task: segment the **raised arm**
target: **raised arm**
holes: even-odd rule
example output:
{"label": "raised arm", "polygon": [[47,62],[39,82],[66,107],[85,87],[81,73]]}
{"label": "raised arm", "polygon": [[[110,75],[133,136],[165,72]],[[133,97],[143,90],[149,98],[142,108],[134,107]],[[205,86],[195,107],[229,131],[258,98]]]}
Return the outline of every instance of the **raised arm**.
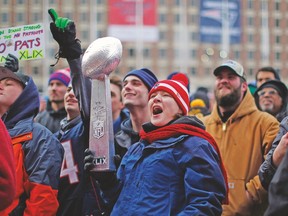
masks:
{"label": "raised arm", "polygon": [[81,59],[82,51],[81,47],[80,40],[76,38],[76,28],[75,23],[71,20],[67,18],[59,17],[54,9],[49,9],[48,11],[53,21],[50,24],[50,29],[54,39],[56,40],[59,45],[59,53],[58,51],[59,58],[66,58],[69,64],[71,72],[72,81],[72,85],[75,95],[79,101],[79,105],[81,112],[82,118],[84,122],[89,122],[90,110],[91,86],[91,82],[89,78],[83,76],[82,72],[81,63]]}

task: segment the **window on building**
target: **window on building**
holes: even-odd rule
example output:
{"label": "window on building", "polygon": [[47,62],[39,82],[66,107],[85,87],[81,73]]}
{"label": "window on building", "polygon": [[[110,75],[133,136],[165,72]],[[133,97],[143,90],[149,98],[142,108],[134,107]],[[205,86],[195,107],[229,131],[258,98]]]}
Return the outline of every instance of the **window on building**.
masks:
{"label": "window on building", "polygon": [[189,69],[191,70],[190,71],[191,75],[196,75],[196,69],[197,68],[193,67]]}
{"label": "window on building", "polygon": [[159,49],[159,57],[161,58],[165,58],[166,56],[166,50],[164,48],[160,48],[162,49]]}
{"label": "window on building", "polygon": [[275,4],[275,10],[278,11],[280,10],[280,2],[276,1]]}
{"label": "window on building", "polygon": [[248,68],[248,76],[254,76],[254,68]]}
{"label": "window on building", "polygon": [[197,56],[197,51],[194,49],[190,49],[190,58],[195,59]]}
{"label": "window on building", "polygon": [[129,57],[135,57],[136,53],[136,52],[134,48],[130,48],[129,47],[128,52]]}
{"label": "window on building", "polygon": [[32,67],[32,75],[39,75],[39,67]]}
{"label": "window on building", "polygon": [[174,23],[179,24],[180,22],[180,14],[175,14],[174,19]]}
{"label": "window on building", "polygon": [[40,4],[41,1],[39,0],[34,0],[34,4]]}
{"label": "window on building", "polygon": [[179,31],[175,31],[174,34],[174,40],[179,41],[180,41],[181,35]]}
{"label": "window on building", "polygon": [[280,20],[281,19],[277,18],[275,20],[275,25],[276,27],[280,27]]}
{"label": "window on building", "polygon": [[88,30],[82,30],[81,33],[81,39],[84,40],[89,40],[89,34]]}
{"label": "window on building", "polygon": [[254,51],[248,51],[248,58],[249,60],[253,60],[254,58]]}
{"label": "window on building", "polygon": [[57,0],[49,0],[49,4],[55,4],[55,1]]}
{"label": "window on building", "polygon": [[249,17],[247,18],[248,20],[247,24],[248,22],[248,26],[254,26],[254,19],[256,18],[252,17]]}
{"label": "window on building", "polygon": [[70,12],[65,12],[64,15],[65,18],[69,18],[69,19],[73,20],[73,14]]}
{"label": "window on building", "polygon": [[89,2],[86,0],[81,0],[81,4],[87,4]]}
{"label": "window on building", "polygon": [[39,92],[43,92],[43,87],[38,85],[37,86]]}
{"label": "window on building", "polygon": [[160,13],[159,16],[159,23],[161,23],[162,24],[167,22],[166,18],[166,14]]}
{"label": "window on building", "polygon": [[24,4],[25,1],[23,0],[17,0],[17,4]]}
{"label": "window on building", "polygon": [[252,9],[255,7],[253,6],[254,0],[248,0],[247,5],[248,9]]}
{"label": "window on building", "polygon": [[235,60],[240,59],[240,51],[239,50],[235,50],[234,53],[234,59],[237,59]]}
{"label": "window on building", "polygon": [[7,13],[8,12],[2,12],[1,17],[1,22],[2,24],[7,23],[8,23],[8,17],[9,17]]}
{"label": "window on building", "polygon": [[83,11],[80,15],[80,21],[88,21],[88,14],[84,12]]}
{"label": "window on building", "polygon": [[97,38],[102,37],[104,37],[104,32],[100,30],[97,30],[97,36],[96,34]]}
{"label": "window on building", "polygon": [[101,13],[97,13],[97,19],[96,17],[97,21],[98,22],[100,23],[103,22],[103,14]]}
{"label": "window on building", "polygon": [[205,69],[205,73],[207,76],[211,76],[211,68],[207,67]]}
{"label": "window on building", "polygon": [[175,4],[174,2],[175,6],[179,6],[181,4],[180,1],[182,0],[175,0]]}
{"label": "window on building", "polygon": [[21,23],[25,22],[24,17],[24,16],[23,12],[17,12],[16,17],[17,22]]}
{"label": "window on building", "polygon": [[196,0],[190,0],[189,3],[192,7],[197,7],[198,6],[198,2],[200,1]]}
{"label": "window on building", "polygon": [[198,33],[194,32],[192,32],[191,31],[190,36],[191,41],[198,41]]}
{"label": "window on building", "polygon": [[8,0],[2,0],[3,5],[8,5]]}
{"label": "window on building", "polygon": [[195,14],[191,14],[189,15],[190,19],[189,17],[189,24],[190,22],[193,26],[193,24],[198,24],[199,22],[198,23],[198,18],[199,16]]}
{"label": "window on building", "polygon": [[148,48],[144,48],[143,52],[143,56],[147,58],[150,58],[151,53],[150,55],[150,49]]}
{"label": "window on building", "polygon": [[279,52],[275,52],[275,58],[276,60],[280,60],[281,58],[281,53]]}
{"label": "window on building", "polygon": [[159,0],[159,5],[163,5],[161,6],[166,5],[166,0]]}
{"label": "window on building", "polygon": [[166,38],[166,32],[162,31],[159,31],[159,40],[165,40]]}
{"label": "window on building", "polygon": [[97,0],[97,4],[103,4],[103,0]]}
{"label": "window on building", "polygon": [[41,18],[39,12],[33,12],[32,18],[34,22],[39,22],[39,21]]}
{"label": "window on building", "polygon": [[179,59],[180,57],[180,50],[176,48],[175,50],[174,48],[174,58]]}
{"label": "window on building", "polygon": [[281,42],[281,36],[277,35],[275,37],[275,42],[276,44],[280,44]]}
{"label": "window on building", "polygon": [[254,41],[254,35],[251,33],[249,33],[248,36],[248,41],[249,43],[253,43]]}

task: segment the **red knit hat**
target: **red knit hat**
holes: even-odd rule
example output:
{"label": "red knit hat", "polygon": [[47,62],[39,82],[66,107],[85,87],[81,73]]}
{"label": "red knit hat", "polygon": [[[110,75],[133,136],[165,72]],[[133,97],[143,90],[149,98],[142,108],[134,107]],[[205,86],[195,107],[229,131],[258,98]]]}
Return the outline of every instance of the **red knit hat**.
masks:
{"label": "red knit hat", "polygon": [[188,115],[187,114],[189,110],[189,96],[188,91],[185,85],[186,84],[185,81],[187,80],[177,80],[172,79],[168,80],[163,80],[156,83],[152,88],[149,93],[149,100],[151,95],[151,94],[157,91],[164,91],[170,94],[174,99],[177,103],[180,108],[183,112],[184,115]]}

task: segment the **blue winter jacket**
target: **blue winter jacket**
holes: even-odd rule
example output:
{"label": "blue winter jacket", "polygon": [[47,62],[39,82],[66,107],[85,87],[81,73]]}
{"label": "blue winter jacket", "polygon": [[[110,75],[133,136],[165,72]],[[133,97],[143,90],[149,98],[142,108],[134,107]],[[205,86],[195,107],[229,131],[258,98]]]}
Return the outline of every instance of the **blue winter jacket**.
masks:
{"label": "blue winter jacket", "polygon": [[[112,211],[111,215],[168,215],[221,215],[222,211],[221,203],[225,196],[226,191],[225,182],[219,166],[219,156],[209,142],[199,137],[186,135],[180,136],[156,141],[150,144],[142,140],[129,148],[127,153],[124,157],[118,170],[117,177],[119,179],[118,190],[120,193]],[[111,189],[110,191],[105,191],[108,198],[116,198]],[[116,187],[113,187],[114,193]]]}

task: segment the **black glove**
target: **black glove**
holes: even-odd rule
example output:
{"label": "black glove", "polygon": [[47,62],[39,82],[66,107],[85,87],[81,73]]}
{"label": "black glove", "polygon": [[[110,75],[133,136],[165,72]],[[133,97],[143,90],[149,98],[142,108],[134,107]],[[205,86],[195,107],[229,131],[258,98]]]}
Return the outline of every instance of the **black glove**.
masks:
{"label": "black glove", "polygon": [[[117,180],[116,173],[113,171],[109,172],[90,172],[90,175],[96,180],[97,180],[101,188],[101,189],[105,190],[112,187],[116,184],[117,184]],[[94,154],[91,150],[87,149],[84,152],[84,170],[87,171],[91,171],[95,166],[95,159],[96,161]],[[114,159],[115,161],[115,156]]]}
{"label": "black glove", "polygon": [[84,170],[87,171],[91,171],[95,166],[95,158],[94,154],[91,150],[87,148],[84,152]]}
{"label": "black glove", "polygon": [[[84,152],[84,170],[89,171],[95,167],[95,158],[94,154],[91,150],[87,148]],[[117,168],[117,170],[120,165],[122,159],[121,156],[117,154],[118,155],[114,155],[114,157],[113,157],[116,168]]]}
{"label": "black glove", "polygon": [[54,9],[49,9],[48,12],[52,18],[53,22],[50,23],[50,29],[54,39],[58,42],[59,46],[59,57],[62,58],[66,58],[69,60],[76,59],[80,57],[82,53],[81,45],[80,44],[80,40],[76,39],[76,30],[75,23],[71,20],[67,18],[59,17]]}
{"label": "black glove", "polygon": [[5,67],[9,69],[14,72],[17,72],[19,68],[19,62],[17,57],[11,54],[8,54],[4,66]]}

